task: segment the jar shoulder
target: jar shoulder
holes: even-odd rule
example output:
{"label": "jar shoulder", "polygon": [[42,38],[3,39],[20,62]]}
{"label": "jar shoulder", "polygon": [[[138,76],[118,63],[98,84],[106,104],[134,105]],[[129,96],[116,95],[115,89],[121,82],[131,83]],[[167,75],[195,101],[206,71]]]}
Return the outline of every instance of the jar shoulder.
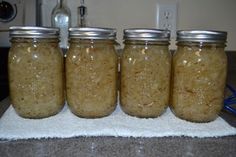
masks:
{"label": "jar shoulder", "polygon": [[9,63],[14,63],[12,62],[19,63],[22,61],[27,60],[31,62],[34,61],[40,61],[42,62],[51,60],[51,62],[60,61],[64,60],[63,59],[63,56],[62,51],[59,47],[57,43],[40,43],[35,44],[31,43],[13,43],[9,51],[8,59]]}

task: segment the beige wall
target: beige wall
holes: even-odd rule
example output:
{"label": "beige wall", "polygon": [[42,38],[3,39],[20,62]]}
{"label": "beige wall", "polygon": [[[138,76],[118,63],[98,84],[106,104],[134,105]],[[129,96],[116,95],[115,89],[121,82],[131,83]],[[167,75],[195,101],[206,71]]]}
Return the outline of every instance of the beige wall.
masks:
{"label": "beige wall", "polygon": [[178,22],[178,28],[181,29],[208,29],[223,30],[228,32],[228,45],[227,49],[230,50],[236,50],[236,1],[234,0],[181,0],[179,1]]}
{"label": "beige wall", "polygon": [[[176,3],[178,6],[177,25],[177,29],[212,29],[228,31],[228,50],[236,50],[236,22],[235,18],[236,12],[236,0],[84,0],[88,8],[88,18],[90,26],[112,27],[117,28],[118,32],[118,41],[122,43],[122,31],[124,28],[137,27],[148,27],[157,28],[156,20],[157,22],[157,8],[160,3]],[[43,19],[44,25],[50,25],[50,15],[52,8],[56,3],[56,0],[43,0]],[[68,0],[68,4],[71,9],[72,13],[72,26],[76,25],[77,21],[76,12],[77,14],[76,8],[79,4],[79,0]],[[171,49],[175,49],[174,39],[172,39]]]}

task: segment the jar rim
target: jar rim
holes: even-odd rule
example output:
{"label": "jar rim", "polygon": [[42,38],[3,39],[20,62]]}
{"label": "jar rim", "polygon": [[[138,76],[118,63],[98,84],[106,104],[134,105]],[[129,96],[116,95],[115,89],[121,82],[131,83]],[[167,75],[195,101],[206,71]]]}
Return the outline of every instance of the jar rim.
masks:
{"label": "jar rim", "polygon": [[9,28],[9,36],[12,38],[59,38],[59,34],[60,30],[59,28],[51,27],[43,27],[25,26],[13,26]]}
{"label": "jar rim", "polygon": [[101,39],[116,40],[116,29],[110,28],[94,27],[75,27],[73,28],[69,28],[69,38],[87,39]]}
{"label": "jar rim", "polygon": [[124,34],[123,39],[126,40],[137,40],[158,41],[169,41],[170,39],[170,31],[168,30],[159,29],[149,28],[130,28],[128,29],[124,29]]}
{"label": "jar rim", "polygon": [[210,30],[180,30],[176,32],[177,36],[176,41],[180,42],[184,41],[197,42],[212,42],[225,43],[227,39],[227,32],[222,31]]}

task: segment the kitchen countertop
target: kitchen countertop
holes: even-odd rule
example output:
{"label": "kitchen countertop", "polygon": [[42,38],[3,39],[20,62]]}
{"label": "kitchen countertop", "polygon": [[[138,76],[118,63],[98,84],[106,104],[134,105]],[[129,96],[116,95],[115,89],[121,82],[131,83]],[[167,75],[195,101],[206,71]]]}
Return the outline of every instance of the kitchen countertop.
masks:
{"label": "kitchen countertop", "polygon": [[85,157],[86,156],[90,156],[103,157],[110,156],[114,157],[117,156],[124,157],[122,156],[139,157],[164,156],[171,157],[175,156],[186,157],[200,156],[217,157],[221,157],[225,156],[230,157],[234,157],[236,152],[236,136],[229,136],[231,137],[213,138],[204,138],[204,139],[184,137],[174,137],[152,138],[139,138],[107,137],[79,137],[63,139],[46,139],[34,140],[32,139],[28,140],[6,141],[0,141],[0,148],[1,156],[4,157],[12,156],[27,157],[38,156],[42,157],[48,156],[52,157],[79,156]]}
{"label": "kitchen countertop", "polygon": [[[202,138],[180,137],[173,137],[151,138],[138,138],[116,137],[85,137],[63,138],[40,139],[18,140],[0,140],[0,156],[2,157],[25,156],[23,157],[32,156],[54,156],[58,157],[71,156],[96,156],[100,157],[111,156],[184,156],[188,157],[197,156],[215,156],[213,157],[222,156],[233,157],[236,153],[236,136],[226,136],[228,137],[212,138]],[[223,118],[230,124],[236,128],[236,117],[229,113],[222,111],[221,116]],[[0,102],[0,111],[6,110],[9,105],[9,99],[7,98]],[[4,112],[0,112],[0,116],[1,114]]]}
{"label": "kitchen countertop", "polygon": [[[75,156],[95,156],[99,157],[114,156],[150,156],[167,156],[174,157],[172,156],[191,157],[195,156],[222,157],[222,156],[233,157],[236,155],[236,135],[234,136],[229,136],[217,138],[202,138],[180,137],[145,138],[112,137],[84,137],[64,138],[40,139],[18,140],[0,140],[0,157],[6,157],[21,156],[27,157],[33,156],[38,157],[52,156],[61,157],[68,156],[72,157]],[[232,53],[229,58],[229,65],[228,78],[227,82],[235,87],[236,87],[236,70],[234,61],[236,60],[236,53]],[[222,111],[220,116],[228,122],[232,126],[236,127],[236,117],[226,111]],[[8,107],[10,103],[8,98],[7,98],[0,102],[0,117]]]}

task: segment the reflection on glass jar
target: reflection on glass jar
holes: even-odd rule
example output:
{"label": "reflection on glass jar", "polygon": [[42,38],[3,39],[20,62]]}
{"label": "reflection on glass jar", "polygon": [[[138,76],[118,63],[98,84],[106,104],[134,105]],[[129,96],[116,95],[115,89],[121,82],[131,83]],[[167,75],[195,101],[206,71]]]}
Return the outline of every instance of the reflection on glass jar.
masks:
{"label": "reflection on glass jar", "polygon": [[12,45],[9,53],[8,64],[9,76],[10,92],[10,96],[11,102],[17,113],[21,116],[27,118],[42,118],[50,116],[55,114],[60,111],[64,104],[63,76],[63,58],[62,53],[58,45],[58,34],[59,30],[54,28],[30,27],[10,27],[10,33]]}
{"label": "reflection on glass jar", "polygon": [[178,48],[176,52],[173,57],[173,61],[172,98],[172,111],[179,117],[186,120],[196,122],[206,122],[214,120],[218,115],[223,105],[225,83],[226,79],[227,71],[227,58],[224,49],[227,35],[226,32],[208,31],[196,31],[179,31],[177,34],[177,38],[178,42],[177,44]]}
{"label": "reflection on glass jar", "polygon": [[95,118],[107,116],[113,112],[116,106],[117,90],[117,58],[114,45],[115,41],[116,33],[114,29],[96,28],[71,28],[69,33],[70,35],[70,46],[67,54],[66,63],[66,78],[67,98],[68,104],[72,112],[77,115],[81,117],[91,118]]}
{"label": "reflection on glass jar", "polygon": [[156,117],[162,114],[165,110],[169,102],[169,94],[171,62],[171,57],[168,49],[169,41],[170,36],[168,31],[153,29],[128,29],[124,31],[125,46],[121,62],[121,106],[124,112],[130,115],[140,117]]}

